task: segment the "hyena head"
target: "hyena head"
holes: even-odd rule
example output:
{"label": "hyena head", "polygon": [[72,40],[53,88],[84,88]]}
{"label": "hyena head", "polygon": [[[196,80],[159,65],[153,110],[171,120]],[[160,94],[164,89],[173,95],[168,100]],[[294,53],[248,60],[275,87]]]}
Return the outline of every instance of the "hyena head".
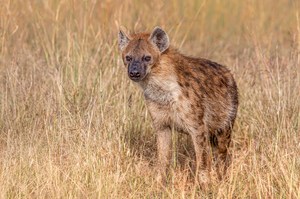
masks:
{"label": "hyena head", "polygon": [[143,80],[151,71],[152,66],[154,66],[159,60],[161,54],[168,49],[169,45],[169,40],[168,36],[164,30],[158,27],[156,27],[151,34],[143,33],[133,34],[128,36],[124,32],[120,30],[118,39],[119,43],[119,48],[122,53],[122,57],[124,64],[127,68],[129,78],[134,81],[138,82]]}

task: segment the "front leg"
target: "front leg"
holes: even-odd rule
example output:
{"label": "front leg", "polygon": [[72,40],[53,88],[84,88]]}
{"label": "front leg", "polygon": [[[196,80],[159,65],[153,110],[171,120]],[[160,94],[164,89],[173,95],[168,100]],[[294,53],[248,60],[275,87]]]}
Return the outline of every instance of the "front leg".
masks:
{"label": "front leg", "polygon": [[167,169],[169,165],[170,161],[171,149],[171,141],[172,135],[170,127],[161,127],[157,128],[157,140],[158,160],[158,167],[159,171],[158,176],[158,181],[163,182],[166,180],[167,173]]}

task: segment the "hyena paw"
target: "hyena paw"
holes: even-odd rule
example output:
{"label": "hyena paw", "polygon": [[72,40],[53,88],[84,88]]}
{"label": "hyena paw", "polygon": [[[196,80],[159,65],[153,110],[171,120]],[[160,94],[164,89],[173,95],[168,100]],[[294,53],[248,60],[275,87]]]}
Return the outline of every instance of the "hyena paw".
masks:
{"label": "hyena paw", "polygon": [[167,179],[166,172],[161,171],[161,169],[157,169],[156,171],[155,178],[156,182],[160,183],[158,184],[166,185]]}
{"label": "hyena paw", "polygon": [[210,173],[206,171],[202,171],[198,173],[198,182],[202,189],[206,190],[209,189],[211,182],[211,180]]}

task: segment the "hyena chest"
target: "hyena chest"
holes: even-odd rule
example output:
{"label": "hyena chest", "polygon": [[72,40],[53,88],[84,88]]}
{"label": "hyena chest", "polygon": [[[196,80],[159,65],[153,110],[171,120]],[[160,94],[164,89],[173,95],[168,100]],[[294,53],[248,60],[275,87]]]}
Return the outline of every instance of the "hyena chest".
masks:
{"label": "hyena chest", "polygon": [[144,89],[144,95],[147,102],[148,108],[156,125],[162,125],[174,127],[179,130],[184,131],[189,131],[189,127],[191,126],[192,122],[191,118],[193,118],[191,114],[192,114],[191,103],[189,100],[184,97],[179,86],[176,82],[170,81],[166,81],[163,85],[159,84],[154,84],[148,85],[146,89]]}

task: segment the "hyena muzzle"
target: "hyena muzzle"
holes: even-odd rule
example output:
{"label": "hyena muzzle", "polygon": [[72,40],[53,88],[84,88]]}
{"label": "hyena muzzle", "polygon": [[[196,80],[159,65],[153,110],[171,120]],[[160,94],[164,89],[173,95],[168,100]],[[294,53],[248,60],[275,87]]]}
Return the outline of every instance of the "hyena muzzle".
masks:
{"label": "hyena muzzle", "polygon": [[158,161],[159,169],[161,177],[166,177],[166,170],[170,161],[171,141],[171,133],[174,126],[178,131],[184,132],[190,135],[192,139],[196,156],[196,172],[200,183],[205,184],[210,183],[210,176],[212,155],[215,157],[218,175],[220,178],[225,174],[229,161],[228,149],[231,139],[232,128],[235,120],[238,106],[238,93],[235,81],[229,70],[224,66],[206,59],[190,57],[182,54],[169,44],[169,38],[167,34],[163,29],[157,27],[150,33],[137,33],[128,35],[123,31],[119,31],[119,48],[122,53],[122,57],[124,64],[127,68],[129,78],[138,84],[143,92],[149,112],[150,112],[157,135]]}

